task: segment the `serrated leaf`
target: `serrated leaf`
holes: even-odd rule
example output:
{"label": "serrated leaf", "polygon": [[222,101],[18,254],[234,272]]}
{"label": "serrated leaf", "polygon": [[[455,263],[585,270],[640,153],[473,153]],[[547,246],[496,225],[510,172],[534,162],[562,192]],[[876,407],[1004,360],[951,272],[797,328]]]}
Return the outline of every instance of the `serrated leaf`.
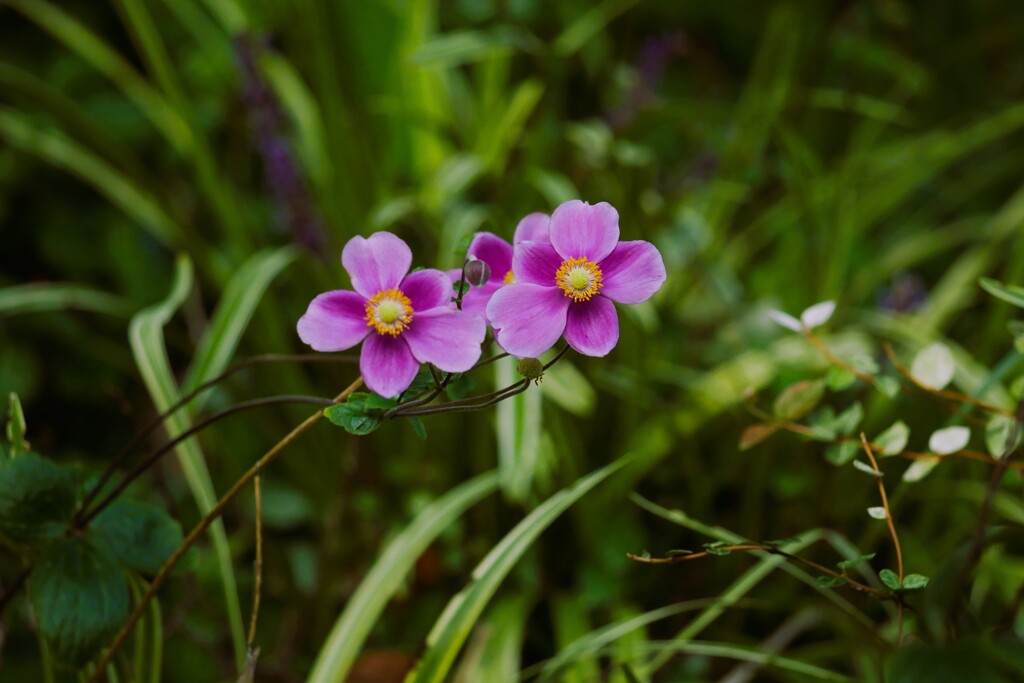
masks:
{"label": "serrated leaf", "polygon": [[746,427],[740,437],[739,446],[740,450],[746,450],[762,442],[774,434],[778,428],[776,425],[768,424],[756,424]]}
{"label": "serrated leaf", "polygon": [[911,574],[905,576],[902,585],[902,590],[918,590],[927,586],[929,582],[929,577],[917,573]]}
{"label": "serrated leaf", "polygon": [[70,473],[51,461],[29,452],[0,463],[0,534],[18,543],[41,543],[58,537],[64,533],[75,506],[75,492],[73,478]]}
{"label": "serrated leaf", "polygon": [[1002,300],[1024,309],[1024,288],[1014,285],[1008,285],[992,279],[986,278],[981,278],[980,283],[981,287],[994,296]]}
{"label": "serrated leaf", "polygon": [[886,568],[879,571],[879,577],[883,584],[892,590],[900,590],[900,580],[896,572],[890,569]]}
{"label": "serrated leaf", "polygon": [[859,446],[856,441],[849,440],[833,444],[827,449],[825,454],[826,460],[834,465],[839,466],[845,465],[855,458],[859,450]]}
{"label": "serrated leaf", "polygon": [[20,401],[16,393],[10,393],[7,420],[6,432],[11,454],[21,452],[28,450],[25,442],[26,422]]}
{"label": "serrated leaf", "polygon": [[915,460],[904,472],[902,476],[902,481],[911,483],[919,481],[926,477],[939,464],[940,460],[936,459],[932,460],[931,459],[923,460]]}
{"label": "serrated leaf", "polygon": [[900,383],[897,378],[889,376],[877,376],[875,379],[875,387],[884,395],[890,398],[894,398],[900,394]]}
{"label": "serrated leaf", "polygon": [[820,401],[824,393],[824,383],[816,380],[805,380],[790,386],[777,397],[773,405],[773,413],[778,419],[790,421],[798,419],[812,410]]}
{"label": "serrated leaf", "polygon": [[911,374],[921,385],[936,390],[941,390],[951,382],[955,374],[956,364],[952,353],[944,344],[936,342],[919,351],[913,361],[911,368]]}
{"label": "serrated leaf", "polygon": [[947,455],[960,451],[968,444],[970,437],[970,428],[963,426],[953,426],[938,430],[932,434],[929,440],[929,447],[930,451],[942,455]]}
{"label": "serrated leaf", "polygon": [[828,589],[839,587],[849,583],[844,577],[838,577],[823,575],[821,575],[816,578],[816,583],[819,588]]}
{"label": "serrated leaf", "polygon": [[841,570],[846,570],[854,567],[862,563],[867,562],[874,558],[876,555],[874,552],[869,554],[865,554],[853,559],[844,560],[837,563],[837,567]]}
{"label": "serrated leaf", "polygon": [[787,329],[798,332],[803,332],[803,325],[798,319],[788,314],[778,310],[771,309],[766,313],[770,319],[777,324]]}
{"label": "serrated leaf", "polygon": [[881,506],[876,506],[867,508],[867,513],[871,518],[879,520],[885,520],[887,517],[887,513],[885,508]]}
{"label": "serrated leaf", "polygon": [[825,301],[810,306],[801,313],[800,320],[803,325],[810,329],[820,326],[827,322],[832,316],[836,307],[835,301]]}
{"label": "serrated leaf", "polygon": [[80,537],[68,537],[51,546],[41,555],[30,580],[31,596],[40,631],[47,640],[58,662],[75,667],[83,665],[97,655],[128,618],[130,604],[130,592],[126,576],[115,560]]}
{"label": "serrated leaf", "polygon": [[1014,433],[1015,420],[1009,416],[1001,415],[995,415],[987,422],[985,436],[987,451],[995,458],[1000,458],[1007,454],[1012,452],[1019,446],[1021,438],[1019,433],[1013,444],[1009,443],[1011,437]]}
{"label": "serrated leaf", "polygon": [[90,538],[94,546],[107,552],[124,566],[146,575],[155,575],[184,539],[180,525],[163,510],[155,505],[139,501],[120,499],[102,511],[90,524]]}
{"label": "serrated leaf", "polygon": [[897,421],[878,436],[871,442],[877,447],[879,455],[886,456],[893,456],[902,452],[905,448],[909,438],[910,431],[908,426],[902,421]]}

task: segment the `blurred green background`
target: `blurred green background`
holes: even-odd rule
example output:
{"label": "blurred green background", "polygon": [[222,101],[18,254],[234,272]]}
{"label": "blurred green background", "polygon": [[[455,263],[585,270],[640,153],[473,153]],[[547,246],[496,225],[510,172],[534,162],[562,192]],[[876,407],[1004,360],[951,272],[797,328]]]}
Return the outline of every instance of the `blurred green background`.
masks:
{"label": "blurred green background", "polygon": [[[652,303],[621,309],[621,342],[605,360],[570,356],[535,389],[489,413],[430,417],[425,443],[402,421],[361,439],[320,425],[274,465],[265,480],[265,571],[256,681],[304,681],[342,609],[387,543],[431,501],[475,475],[498,468],[501,489],[442,529],[371,629],[351,681],[396,681],[424,650],[426,634],[477,563],[523,516],[562,487],[630,452],[637,459],[562,515],[531,545],[482,614],[459,661],[461,681],[497,681],[552,657],[595,629],[685,601],[743,595],[712,619],[701,603],[607,637],[606,648],[573,655],[554,681],[672,681],[815,680],[810,674],[775,666],[744,673],[734,660],[697,648],[660,660],[653,644],[677,637],[754,648],[786,628],[785,655],[863,681],[876,681],[893,643],[893,624],[878,601],[839,590],[865,619],[781,571],[758,578],[740,595],[728,591],[758,560],[737,554],[667,568],[630,563],[624,553],[698,547],[709,538],[643,510],[629,492],[752,539],[789,537],[823,526],[843,536],[805,551],[829,567],[854,547],[892,565],[885,529],[863,513],[878,500],[870,477],[825,461],[823,445],[783,434],[749,452],[738,449],[747,391],[771,393],[825,370],[814,349],[766,320],[768,305],[795,313],[816,301],[836,299],[835,344],[873,356],[884,339],[904,353],[945,338],[962,360],[965,392],[987,382],[1002,401],[1021,367],[1006,328],[1014,310],[978,289],[979,276],[1024,282],[1024,5],[1014,0],[733,1],[321,0],[0,0],[0,389],[21,394],[34,449],[88,472],[101,469],[163,402],[247,355],[302,351],[293,326],[315,293],[347,285],[337,257],[347,238],[386,228],[410,242],[419,266],[457,267],[469,234],[486,229],[509,238],[518,218],[573,198],[616,205],[624,239],[649,239],[663,251],[670,279]],[[240,614],[247,617],[254,552],[252,496],[229,507],[223,530],[162,593],[165,682],[234,680]],[[191,529],[211,492],[221,492],[310,410],[271,407],[221,422],[135,487],[136,496],[160,503]],[[946,464],[915,488],[893,479],[907,564],[928,575],[968,536],[988,466],[964,461]],[[232,379],[194,413],[273,393],[336,394],[355,377],[350,365],[256,367]],[[825,398],[838,411],[861,399],[871,434],[902,417],[920,441],[948,418],[923,400],[888,399],[857,386]],[[3,616],[2,680],[43,681],[28,602],[17,599]],[[1010,542],[985,556],[973,596],[981,614],[1010,606],[1024,574],[1024,550]],[[128,343],[132,316],[169,296],[181,253],[195,269],[174,305],[149,320],[160,339]],[[998,521],[1020,528],[1019,477],[1012,475]],[[515,378],[505,365],[473,377],[479,391]],[[0,550],[0,578],[16,575],[20,561]],[[943,630],[919,627],[914,636],[928,642]],[[223,596],[233,582],[241,607]]]}

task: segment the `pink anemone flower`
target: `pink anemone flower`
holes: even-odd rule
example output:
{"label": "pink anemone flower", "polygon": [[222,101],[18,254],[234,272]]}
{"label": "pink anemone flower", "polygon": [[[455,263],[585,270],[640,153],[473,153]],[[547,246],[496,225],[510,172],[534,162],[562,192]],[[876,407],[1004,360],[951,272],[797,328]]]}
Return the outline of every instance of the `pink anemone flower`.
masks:
{"label": "pink anemone flower", "polygon": [[424,269],[409,273],[413,255],[405,242],[391,233],[377,232],[366,238],[355,236],[344,247],[341,258],[343,266],[350,276],[354,290],[334,290],[316,296],[296,325],[302,341],[318,351],[344,351],[365,340],[360,357],[360,369],[366,386],[381,396],[394,398],[410,386],[422,363],[431,363],[444,372],[465,372],[477,362],[486,333],[486,324],[482,318],[449,308],[453,289],[449,277],[438,269]]}
{"label": "pink anemone flower", "polygon": [[[482,286],[468,286],[464,291],[461,309],[465,312],[486,317],[486,307],[494,293],[504,286],[513,282],[512,262],[513,258],[513,245],[523,241],[548,242],[548,229],[549,215],[536,212],[528,215],[519,222],[515,230],[512,244],[490,232],[480,232],[474,236],[467,251],[467,259],[477,259],[486,263],[490,271],[489,279]],[[454,285],[461,277],[461,269],[448,271]]]}
{"label": "pink anemone flower", "polygon": [[552,347],[563,334],[569,345],[579,353],[590,356],[605,356],[616,345],[619,335],[617,314],[613,302],[633,304],[645,301],[658,291],[666,278],[665,266],[657,248],[645,241],[619,241],[618,212],[606,202],[592,205],[575,199],[557,207],[549,220],[549,244],[524,240],[515,246],[512,267],[514,283],[495,292],[485,310],[502,349],[516,356],[537,357]]}

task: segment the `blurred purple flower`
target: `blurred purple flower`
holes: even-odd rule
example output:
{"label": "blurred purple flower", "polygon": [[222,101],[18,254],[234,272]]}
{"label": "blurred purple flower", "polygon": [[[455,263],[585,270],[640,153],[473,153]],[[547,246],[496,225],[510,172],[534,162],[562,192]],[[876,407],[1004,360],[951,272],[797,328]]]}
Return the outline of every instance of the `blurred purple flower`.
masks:
{"label": "blurred purple flower", "polygon": [[341,263],[350,276],[354,290],[335,290],[316,296],[296,325],[302,341],[318,351],[344,351],[365,340],[360,357],[360,369],[367,388],[384,397],[397,396],[410,386],[422,363],[431,363],[444,372],[466,372],[478,361],[487,331],[483,318],[450,308],[451,283],[447,274],[435,269],[424,269],[409,273],[413,255],[404,241],[389,232],[376,232],[368,238],[354,237],[344,246]]}
{"label": "blurred purple flower", "polygon": [[654,102],[657,91],[662,82],[666,69],[673,61],[686,52],[687,46],[686,35],[681,32],[670,32],[646,39],[634,67],[635,75],[630,85],[626,101],[613,111],[610,116],[610,121],[613,127],[620,128],[629,124],[639,111],[649,106]]}
{"label": "blurred purple flower", "polygon": [[241,34],[235,41],[235,50],[243,80],[242,96],[254,145],[263,161],[265,185],[273,198],[280,226],[297,242],[318,253],[325,246],[326,239],[321,222],[315,211],[306,183],[296,162],[294,153],[286,135],[286,123],[279,103],[260,72],[257,65],[261,53],[267,49],[269,42],[267,38]]}
{"label": "blurred purple flower", "polygon": [[555,208],[549,223],[550,244],[524,240],[514,247],[512,266],[515,281],[494,293],[486,309],[498,342],[508,353],[523,357],[537,357],[552,347],[563,334],[569,345],[579,353],[591,356],[605,356],[616,345],[618,338],[618,318],[613,302],[633,304],[645,301],[658,291],[666,278],[666,270],[659,250],[646,241],[619,241],[618,212],[606,202],[593,205],[574,199]]}
{"label": "blurred purple flower", "polygon": [[[490,232],[480,232],[475,235],[467,251],[467,259],[476,259],[486,263],[490,272],[490,278],[481,286],[472,287],[463,295],[462,310],[469,313],[486,317],[486,307],[494,293],[503,286],[513,282],[513,245],[522,241],[549,242],[548,231],[549,215],[536,212],[528,215],[519,222],[515,230],[512,244]],[[454,285],[461,277],[461,268],[448,271]]]}
{"label": "blurred purple flower", "polygon": [[923,280],[919,276],[909,273],[901,272],[894,275],[891,285],[882,291],[879,297],[879,307],[901,313],[916,311],[927,301],[927,290]]}

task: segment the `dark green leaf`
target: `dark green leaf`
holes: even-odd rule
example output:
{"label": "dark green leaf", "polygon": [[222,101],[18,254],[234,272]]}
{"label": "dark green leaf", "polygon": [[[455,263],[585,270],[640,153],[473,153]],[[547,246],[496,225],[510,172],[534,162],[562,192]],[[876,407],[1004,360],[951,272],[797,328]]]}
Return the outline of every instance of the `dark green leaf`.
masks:
{"label": "dark green leaf", "polygon": [[1024,288],[1013,285],[1007,285],[995,280],[987,278],[981,278],[980,283],[981,287],[994,296],[1002,300],[1024,309]]}
{"label": "dark green leaf", "polygon": [[76,504],[73,476],[56,464],[33,453],[26,453],[0,463],[0,533],[17,542],[27,543],[50,540],[62,535]]}
{"label": "dark green leaf", "polygon": [[879,578],[881,579],[882,583],[892,590],[900,590],[900,581],[898,575],[893,570],[885,568],[879,572]]}
{"label": "dark green leaf", "polygon": [[812,410],[820,401],[824,393],[824,382],[807,380],[790,386],[777,397],[773,406],[773,413],[778,419],[790,421],[798,419]]}
{"label": "dark green leaf", "polygon": [[838,415],[833,424],[834,429],[841,435],[851,435],[860,423],[864,414],[862,405],[858,402],[854,402],[849,408]]}
{"label": "dark green leaf", "polygon": [[823,589],[835,588],[846,584],[847,580],[842,577],[836,577],[823,575],[816,577],[817,586]]}
{"label": "dark green leaf", "polygon": [[825,380],[828,388],[832,391],[836,392],[841,391],[853,385],[857,379],[856,375],[852,372],[843,368],[833,366],[827,371]]}
{"label": "dark green leaf", "polygon": [[350,433],[356,435],[366,435],[376,430],[381,424],[381,413],[395,404],[389,399],[384,399],[376,395],[362,392],[358,392],[351,395],[345,403],[327,408],[322,412],[330,422],[343,428]]}
{"label": "dark green leaf", "polygon": [[667,552],[665,556],[672,557],[679,556],[683,556],[693,554],[693,551],[685,549],[672,549]]}
{"label": "dark green leaf", "polygon": [[58,662],[77,668],[91,660],[108,642],[128,618],[130,604],[129,588],[126,576],[113,558],[95,548],[82,537],[68,537],[48,548],[40,558],[30,581],[31,595],[40,630],[49,643]]}
{"label": "dark green leaf", "polygon": [[929,577],[919,574],[910,574],[905,576],[902,585],[902,590],[916,590],[921,589],[927,586],[929,582]]}
{"label": "dark green leaf", "polygon": [[874,558],[876,554],[872,553],[870,554],[860,555],[859,557],[852,559],[842,561],[837,563],[837,567],[841,570],[852,568],[859,564],[870,560]]}
{"label": "dark green leaf", "polygon": [[127,500],[118,500],[101,512],[90,525],[92,542],[95,546],[107,552],[124,566],[147,575],[155,575],[183,540],[181,526],[157,506],[139,501]]}
{"label": "dark green leaf", "polygon": [[776,432],[778,428],[776,425],[768,424],[754,424],[745,428],[740,438],[739,447],[742,450],[746,450],[762,442]]}
{"label": "dark green leaf", "polygon": [[900,392],[900,382],[897,378],[889,376],[876,376],[875,386],[882,394],[890,398],[896,397]]}
{"label": "dark green leaf", "polygon": [[424,423],[419,417],[414,416],[407,419],[419,439],[425,441],[427,438],[427,432]]}
{"label": "dark green leaf", "polygon": [[885,683],[1006,683],[1020,678],[1008,678],[975,639],[966,639],[946,645],[913,645],[896,649],[885,662]]}
{"label": "dark green leaf", "polygon": [[721,541],[717,541],[704,544],[703,546],[708,553],[714,555],[722,556],[730,554],[732,551],[724,546],[730,545]]}
{"label": "dark green leaf", "polygon": [[764,541],[763,544],[765,545],[778,547],[779,546],[789,545],[801,541],[802,539],[798,537],[787,537],[789,538],[776,539]]}
{"label": "dark green leaf", "polygon": [[26,429],[26,424],[23,411],[18,396],[14,393],[10,393],[7,424],[7,439],[12,453],[28,450],[24,440]]}

